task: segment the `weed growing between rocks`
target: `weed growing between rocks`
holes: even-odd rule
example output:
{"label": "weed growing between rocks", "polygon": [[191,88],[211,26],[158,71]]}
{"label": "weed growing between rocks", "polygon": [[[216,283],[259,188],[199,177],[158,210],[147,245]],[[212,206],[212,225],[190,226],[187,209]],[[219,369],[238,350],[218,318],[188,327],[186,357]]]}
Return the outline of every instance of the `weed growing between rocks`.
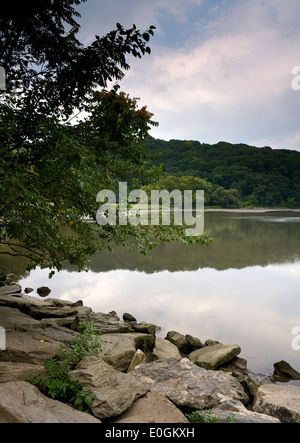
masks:
{"label": "weed growing between rocks", "polygon": [[193,412],[189,414],[185,414],[188,420],[192,423],[234,423],[236,422],[235,415],[233,414],[229,414],[228,417],[224,418],[224,419],[219,417],[213,413],[214,412],[210,409],[205,409],[204,408]]}
{"label": "weed growing between rocks", "polygon": [[72,378],[68,375],[82,359],[87,356],[100,356],[103,341],[101,333],[98,333],[92,322],[81,322],[80,325],[81,334],[70,342],[69,348],[61,344],[58,349],[58,356],[50,359],[44,363],[45,373],[35,376],[29,376],[26,380],[35,386],[45,395],[59,401],[72,404],[78,410],[89,413],[94,397],[95,396],[84,390],[84,384],[80,382],[79,377]]}

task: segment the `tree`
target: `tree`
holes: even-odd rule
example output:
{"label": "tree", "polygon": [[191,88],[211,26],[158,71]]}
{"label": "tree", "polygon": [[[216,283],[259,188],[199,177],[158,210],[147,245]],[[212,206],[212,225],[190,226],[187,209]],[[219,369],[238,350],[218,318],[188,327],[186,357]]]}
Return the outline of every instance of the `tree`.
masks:
{"label": "tree", "polygon": [[[151,52],[148,43],[153,34],[154,26],[142,33],[134,26],[127,30],[117,23],[117,29],[102,37],[96,36],[94,42],[86,47],[76,39],[80,27],[76,21],[78,14],[74,7],[86,0],[9,0],[3,9],[0,19],[0,63],[6,70],[7,90],[0,95],[0,168],[1,184],[0,207],[0,254],[30,257],[30,268],[45,262],[53,269],[60,269],[65,259],[83,269],[89,258],[98,249],[107,248],[112,249],[114,244],[136,243],[143,253],[154,246],[153,238],[163,241],[185,238],[180,229],[169,230],[165,229],[127,226],[99,226],[95,224],[97,207],[96,196],[101,189],[113,189],[118,180],[127,181],[133,186],[149,182],[156,177],[160,169],[152,166],[151,160],[142,146],[151,126],[156,124],[146,107],[138,109],[138,100],[120,92],[118,83],[129,68],[126,58],[129,54],[139,57]],[[108,82],[116,82],[111,91],[106,90]],[[205,243],[205,236],[197,242]],[[87,217],[95,223],[86,223]],[[76,118],[82,111],[81,119]]]}

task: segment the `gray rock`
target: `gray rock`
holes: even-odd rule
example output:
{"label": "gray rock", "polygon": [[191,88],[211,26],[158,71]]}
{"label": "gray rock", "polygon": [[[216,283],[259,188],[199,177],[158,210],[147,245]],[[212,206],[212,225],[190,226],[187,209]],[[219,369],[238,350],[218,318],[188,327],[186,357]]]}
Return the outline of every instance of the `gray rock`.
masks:
{"label": "gray rock", "polygon": [[163,395],[157,392],[148,392],[145,396],[135,401],[130,408],[118,417],[109,423],[172,423],[189,423],[184,414],[169,400]]}
{"label": "gray rock", "polygon": [[267,415],[254,412],[247,410],[243,404],[236,400],[225,402],[211,410],[211,415],[225,422],[236,423],[281,423],[278,419]]}
{"label": "gray rock", "polygon": [[40,366],[33,364],[20,363],[12,362],[6,362],[0,361],[0,383],[10,382],[15,381],[21,381],[21,380],[25,381],[28,376],[32,375],[36,375],[43,374],[45,370],[44,366]]}
{"label": "gray rock", "polygon": [[179,350],[181,352],[184,354],[188,354],[194,350],[194,348],[188,343],[183,335],[178,332],[174,331],[169,331],[167,334],[166,339],[176,346]]}
{"label": "gray rock", "polygon": [[79,411],[63,403],[53,400],[42,395],[37,388],[26,382],[22,381],[16,381],[18,382],[0,383],[0,423],[101,423],[101,421],[90,415]]}
{"label": "gray rock", "polygon": [[105,361],[116,369],[122,372],[127,372],[137,349],[141,349],[145,353],[146,353],[153,349],[154,343],[154,338],[152,335],[137,333],[123,333],[119,334],[104,334],[102,337],[103,342],[102,347],[102,356],[104,357]]}
{"label": "gray rock", "polygon": [[77,308],[67,307],[44,306],[32,306],[28,309],[27,313],[32,317],[39,320],[46,318],[56,318],[75,317],[78,313],[78,312]]}
{"label": "gray rock", "polygon": [[300,387],[289,385],[265,384],[259,387],[253,406],[253,411],[269,415],[278,418],[283,423],[300,423]]}
{"label": "gray rock", "polygon": [[124,322],[120,320],[120,319],[114,311],[107,314],[103,313],[92,313],[89,315],[78,315],[72,324],[71,329],[78,331],[80,330],[79,323],[82,321],[92,321],[98,332],[105,334],[122,333],[135,332],[134,328],[133,328],[129,322]]}
{"label": "gray rock", "polygon": [[219,344],[220,344],[220,342],[216,340],[208,339],[207,339],[204,344],[205,348],[207,346],[213,346]]}
{"label": "gray rock", "polygon": [[300,378],[300,373],[293,368],[290,364],[283,360],[280,361],[275,363],[274,364],[274,373],[273,375],[275,379],[285,378],[290,379],[299,380]]}
{"label": "gray rock", "polygon": [[133,327],[135,331],[143,333],[151,334],[151,335],[155,336],[157,330],[157,326],[154,325],[150,323],[142,322],[138,324],[137,322],[131,322],[131,326]]}
{"label": "gray rock", "polygon": [[165,340],[161,338],[157,338],[155,344],[155,346],[153,350],[153,356],[158,359],[164,359],[174,357],[180,357],[180,353],[178,349],[174,344],[167,340]]}
{"label": "gray rock", "polygon": [[0,325],[6,330],[6,349],[0,353],[0,360],[8,362],[23,363],[42,365],[47,359],[56,356],[58,347],[62,343],[67,344],[78,334],[58,325],[50,326],[46,325],[40,321],[34,319],[16,309],[0,306]]}
{"label": "gray rock", "polygon": [[39,287],[37,290],[38,295],[41,297],[47,297],[51,292],[51,291],[48,287],[44,286],[43,287]]}
{"label": "gray rock", "polygon": [[0,287],[0,298],[2,298],[4,296],[10,295],[21,296],[22,287],[21,286],[17,284],[12,284],[14,285],[7,285]]}
{"label": "gray rock", "polygon": [[123,319],[124,321],[135,322],[137,321],[135,317],[128,313],[124,313],[123,315]]}
{"label": "gray rock", "polygon": [[222,365],[228,362],[238,355],[242,351],[238,345],[230,345],[216,344],[218,345],[208,346],[194,351],[188,355],[189,359],[199,366],[203,368],[213,370]]}
{"label": "gray rock", "polygon": [[138,349],[132,359],[130,363],[129,367],[127,371],[128,373],[132,371],[133,369],[141,364],[147,363],[146,362],[146,354],[142,351],[139,349]]}
{"label": "gray rock", "polygon": [[208,371],[199,367],[186,358],[172,357],[174,358],[160,360],[136,367],[131,373],[134,377],[141,378],[146,382],[150,383],[150,390],[154,392],[160,392],[177,405],[195,409],[204,408],[211,408],[225,401],[234,400],[238,400],[245,404],[249,403],[249,399],[244,391],[240,383],[231,375],[223,372],[215,371]]}
{"label": "gray rock", "polygon": [[192,347],[191,353],[193,349],[194,350],[201,348],[204,346],[200,340],[201,339],[199,339],[188,334],[186,336],[185,334],[185,339],[190,346]]}
{"label": "gray rock", "polygon": [[85,357],[79,364],[74,371],[70,372],[70,377],[80,377],[80,380],[85,386],[86,391],[95,395],[91,409],[93,413],[96,417],[101,419],[120,415],[131,406],[133,402],[146,393],[149,389],[149,383],[140,380],[130,374],[124,374],[116,370],[104,362],[101,358],[91,357]]}

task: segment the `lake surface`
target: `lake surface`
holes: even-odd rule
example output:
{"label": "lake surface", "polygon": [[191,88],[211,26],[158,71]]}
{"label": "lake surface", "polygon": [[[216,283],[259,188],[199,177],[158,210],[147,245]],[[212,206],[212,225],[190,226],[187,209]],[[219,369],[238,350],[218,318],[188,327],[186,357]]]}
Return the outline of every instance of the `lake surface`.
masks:
{"label": "lake surface", "polygon": [[240,356],[247,360],[249,369],[257,373],[269,374],[273,372],[273,363],[283,359],[300,371],[300,350],[293,349],[292,341],[296,339],[291,330],[300,324],[300,211],[224,211],[208,211],[205,215],[205,231],[215,240],[212,246],[204,247],[175,244],[163,244],[154,250],[150,259],[119,247],[114,254],[105,251],[97,254],[91,259],[91,271],[79,273],[71,265],[66,265],[65,270],[56,274],[49,282],[47,269],[37,269],[19,281],[22,286],[36,288],[45,285],[51,287],[50,297],[76,301],[80,299],[96,312],[109,312],[114,310],[121,318],[124,312],[129,312],[140,321],[152,322],[162,328],[158,335],[164,337],[168,331],[173,330],[198,337],[203,342],[208,338],[217,340],[225,344],[239,344],[242,349]]}

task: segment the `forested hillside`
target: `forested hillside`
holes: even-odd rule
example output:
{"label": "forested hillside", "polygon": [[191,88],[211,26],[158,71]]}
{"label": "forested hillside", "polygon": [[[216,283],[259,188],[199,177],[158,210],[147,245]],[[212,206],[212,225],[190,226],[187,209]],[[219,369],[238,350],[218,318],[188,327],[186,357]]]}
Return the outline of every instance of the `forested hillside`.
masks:
{"label": "forested hillside", "polygon": [[[229,143],[223,142],[213,145],[205,144],[195,141],[183,141],[175,140],[165,141],[156,139],[146,140],[145,145],[150,154],[159,156],[155,160],[156,164],[163,163],[166,176],[185,177],[195,177],[203,179],[208,183],[209,193],[206,204],[225,207],[244,206],[288,207],[300,207],[300,152],[289,150],[276,150],[269,147],[259,148],[241,144],[234,145]],[[226,192],[235,197],[228,203],[228,199],[224,198]]]}

